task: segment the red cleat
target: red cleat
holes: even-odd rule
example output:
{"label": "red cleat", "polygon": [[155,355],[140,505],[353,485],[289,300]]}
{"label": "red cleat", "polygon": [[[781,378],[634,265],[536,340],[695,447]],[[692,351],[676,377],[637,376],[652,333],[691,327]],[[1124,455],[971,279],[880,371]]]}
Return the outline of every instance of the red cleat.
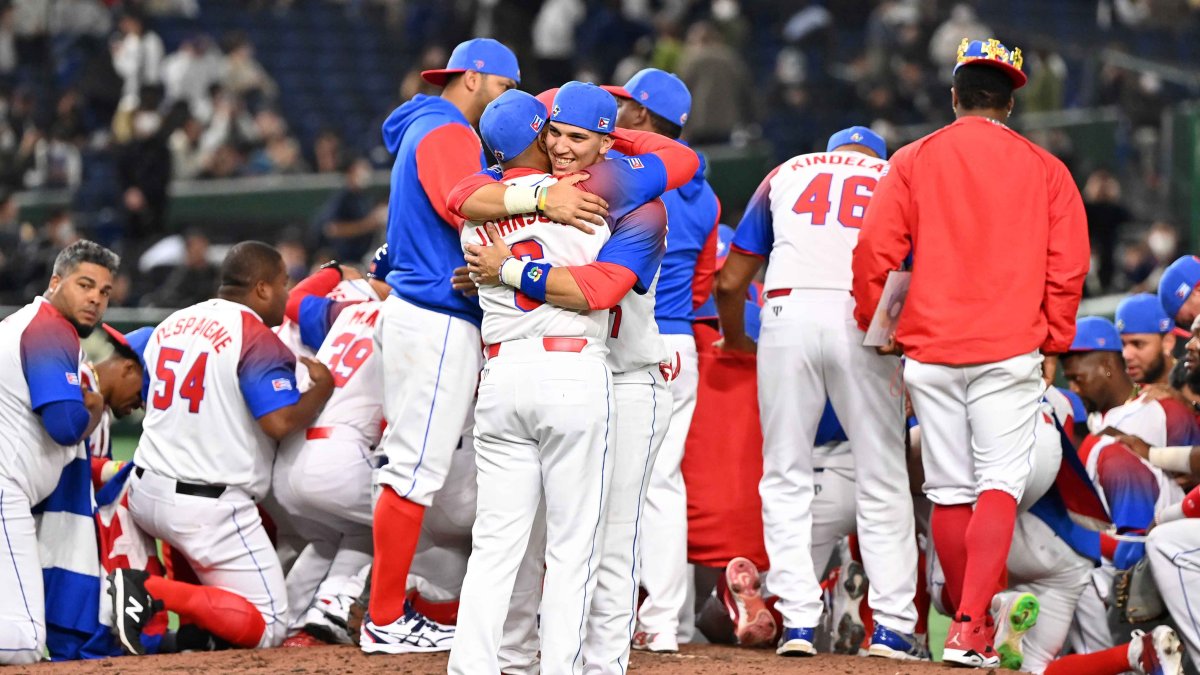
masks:
{"label": "red cleat", "polygon": [[1000,659],[992,643],[993,637],[993,629],[989,627],[986,616],[973,621],[967,616],[959,615],[949,629],[943,653],[943,661],[956,665],[979,668],[993,668],[999,665]]}
{"label": "red cleat", "polygon": [[776,623],[761,594],[762,583],[758,570],[749,559],[738,557],[731,560],[724,573],[728,592],[722,599],[731,617],[735,623],[735,633],[738,643],[743,646],[753,647],[770,646],[777,632]]}

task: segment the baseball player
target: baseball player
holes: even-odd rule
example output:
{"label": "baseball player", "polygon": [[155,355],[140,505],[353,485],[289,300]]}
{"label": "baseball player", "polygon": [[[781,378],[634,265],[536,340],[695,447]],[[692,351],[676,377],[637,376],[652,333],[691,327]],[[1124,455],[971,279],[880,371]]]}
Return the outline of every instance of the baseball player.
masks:
{"label": "baseball player", "polygon": [[1168,385],[1169,375],[1176,362],[1173,352],[1176,344],[1176,337],[1171,320],[1165,312],[1159,299],[1154,294],[1144,293],[1130,296],[1122,300],[1115,312],[1115,324],[1121,335],[1123,346],[1122,352],[1130,378],[1139,385],[1161,384]]}
{"label": "baseball player", "polygon": [[[595,583],[595,555],[611,471],[608,449],[613,439],[611,375],[605,363],[608,312],[566,310],[547,303],[550,266],[592,263],[611,233],[605,226],[588,235],[534,213],[489,224],[472,223],[462,229],[462,247],[467,253],[501,238],[512,251],[500,273],[500,286],[481,278],[480,299],[484,313],[483,334],[488,362],[481,379],[475,417],[478,505],[449,673],[499,672],[500,636],[515,578],[544,495],[548,562],[541,613],[543,673],[579,672],[585,616]],[[542,170],[548,161],[537,140],[548,114],[543,105],[527,93],[508,91],[487,108],[481,123],[485,139],[503,165],[506,182],[537,188],[554,179]],[[615,113],[611,96],[594,85],[564,86],[557,96],[572,103],[555,114],[583,150],[597,153],[612,143],[604,138]]]}
{"label": "baseball player", "polygon": [[134,457],[136,466],[129,496],[129,511],[141,529],[168,544],[185,558],[204,586],[153,577],[131,570],[117,570],[112,576],[116,630],[124,647],[141,654],[140,629],[163,603],[188,621],[239,647],[277,646],[286,636],[287,599],[282,569],[255,505],[268,489],[276,441],[310,425],[334,389],[334,378],[323,364],[306,359],[313,386],[301,395],[295,382],[295,359],[269,328],[282,322],[287,301],[287,273],[279,252],[264,243],[250,241],[232,246],[221,266],[217,298],[175,312],[156,328],[144,352],[150,379],[144,431]]}
{"label": "baseball player", "polygon": [[[673,403],[666,436],[654,464],[642,520],[641,585],[647,594],[638,611],[638,624],[632,647],[653,651],[676,651],[678,640],[689,641],[694,623],[687,579],[687,498],[680,466],[695,405],[698,381],[697,354],[693,333],[694,309],[710,296],[714,275],[717,228],[720,217],[720,203],[705,177],[706,167],[703,159],[688,184],[666,192],[662,197],[669,219],[668,245],[656,286],[655,320],[672,359],[670,386]],[[623,87],[603,87],[617,98],[619,106],[616,121],[618,128],[654,132],[671,139],[679,139],[691,108],[691,96],[685,84],[675,75],[650,67],[635,73]]]}
{"label": "baseball player", "polygon": [[[900,360],[861,346],[863,333],[845,320],[852,307],[850,259],[872,191],[887,169],[885,140],[864,127],[851,127],[831,136],[827,152],[797,156],[776,168],[762,181],[737,229],[729,257],[717,278],[717,300],[726,351],[754,352],[757,345],[744,334],[744,297],[751,281],[768,255],[758,366],[764,471],[760,485],[767,550],[772,564],[767,586],[778,597],[786,628],[777,653],[788,656],[815,655],[814,631],[822,612],[821,594],[812,559],[813,440],[827,396],[845,425],[852,450],[865,454],[856,460],[857,526],[867,574],[872,580],[871,604],[877,624],[868,653],[901,660],[920,656],[913,635],[917,614],[913,603],[917,557],[911,496],[907,488],[902,400],[888,388]],[[913,570],[913,574],[895,574],[895,570]]]}
{"label": "baseball player", "polygon": [[[613,474],[595,597],[589,619],[583,658],[590,672],[622,672],[627,664],[636,598],[639,558],[635,551],[640,535],[640,514],[655,457],[666,432],[672,398],[667,386],[667,350],[654,323],[655,283],[666,230],[647,228],[658,203],[645,203],[690,179],[698,163],[697,155],[680,144],[648,132],[620,131],[612,133],[614,148],[629,156],[597,164],[576,159],[566,170],[585,169],[589,179],[577,185],[604,197],[614,223],[613,236],[602,248],[595,264],[551,272],[555,277],[574,286],[571,296],[552,300],[566,307],[613,310],[612,327],[608,335],[608,363],[613,373],[617,442],[614,449]],[[495,216],[508,189],[497,185],[482,188],[463,197],[478,181],[469,181],[450,201],[462,204],[464,214],[476,219]],[[506,650],[505,673],[536,664],[536,641]],[[546,139],[551,156],[575,154],[569,135],[554,123]],[[509,625],[518,633],[533,634],[531,627],[517,628],[512,613],[532,619],[535,614],[525,608],[511,608]],[[601,295],[594,292],[601,275],[618,279]],[[570,112],[571,96],[553,99],[550,107]],[[498,264],[508,252],[501,247],[484,252]],[[628,254],[630,238],[637,237],[638,255]],[[532,663],[513,663],[521,658]],[[549,283],[558,286],[553,276]]]}
{"label": "baseball player", "polygon": [[87,240],[68,245],[56,258],[47,292],[0,322],[0,343],[5,364],[0,384],[0,519],[5,535],[0,553],[9,564],[0,566],[0,586],[5,590],[0,602],[0,664],[30,664],[44,659],[47,639],[43,580],[35,521],[30,509],[54,491],[64,467],[78,455],[81,443],[99,425],[104,409],[104,399],[98,392],[81,389],[80,371],[82,358],[80,339],[91,333],[105,312],[119,260],[111,251]]}
{"label": "baseball player", "polygon": [[[960,44],[951,95],[957,121],[903,148],[894,156],[871,201],[853,257],[855,316],[860,329],[870,325],[889,273],[913,256],[911,284],[890,351],[906,353],[904,375],[924,437],[925,491],[933,505],[932,534],[958,612],[950,628],[944,659],[965,666],[991,666],[998,662],[985,616],[1007,557],[1018,504],[1028,475],[1038,406],[1044,389],[1041,374],[1043,358],[1069,349],[1090,252],[1082,200],[1068,170],[1059,160],[1004,125],[1013,107],[1013,91],[1025,84],[1021,54],[992,39]],[[1001,248],[1022,262],[1019,270],[993,256]]]}
{"label": "baseball player", "polygon": [[1159,280],[1157,294],[1164,311],[1174,321],[1177,326],[1185,330],[1190,330],[1193,322],[1200,313],[1200,293],[1195,292],[1200,283],[1200,256],[1186,255],[1179,258],[1166,268]]}
{"label": "baseball player", "polygon": [[1200,517],[1200,488],[1193,488],[1181,502],[1166,508],[1157,515],[1155,527],[1149,532],[1146,542],[1146,551],[1156,584],[1166,607],[1177,626],[1186,646],[1189,659],[1195,667],[1200,659],[1200,632],[1194,619],[1197,609],[1194,605],[1195,591],[1200,585],[1200,575],[1197,571],[1196,553],[1200,548],[1200,528],[1195,518]]}
{"label": "baseball player", "polygon": [[[337,286],[358,275],[353,269],[330,264],[298,285],[290,293],[286,315],[297,324],[303,344],[316,350],[316,359],[327,366],[334,377],[335,391],[313,425],[282,440],[273,469],[272,486],[277,501],[297,526],[308,535],[309,542],[288,574],[291,631],[303,629],[326,642],[348,644],[352,641],[344,623],[348,610],[342,601],[353,595],[342,592],[349,579],[372,562],[372,500],[371,481],[376,465],[374,450],[382,432],[381,370],[375,360],[373,336],[381,305],[390,288],[382,279],[388,272],[386,251],[381,247],[374,259],[372,277],[365,280],[374,299],[366,301],[338,301],[328,297]],[[293,573],[322,580],[315,593],[306,583],[298,587],[291,582]],[[330,482],[329,475],[340,475],[342,480]]]}

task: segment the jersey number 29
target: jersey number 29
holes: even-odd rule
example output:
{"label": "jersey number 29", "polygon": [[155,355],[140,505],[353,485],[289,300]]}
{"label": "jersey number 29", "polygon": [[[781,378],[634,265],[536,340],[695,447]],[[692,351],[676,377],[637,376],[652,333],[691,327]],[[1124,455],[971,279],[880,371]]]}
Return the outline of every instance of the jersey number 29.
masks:
{"label": "jersey number 29", "polygon": [[[877,182],[876,178],[854,175],[846,178],[842,181],[838,213],[838,222],[844,227],[856,229],[861,228],[865,211]],[[799,197],[793,208],[796,214],[809,214],[813,226],[824,226],[829,212],[832,208],[830,197],[834,175],[827,173],[823,173],[815,176]]]}

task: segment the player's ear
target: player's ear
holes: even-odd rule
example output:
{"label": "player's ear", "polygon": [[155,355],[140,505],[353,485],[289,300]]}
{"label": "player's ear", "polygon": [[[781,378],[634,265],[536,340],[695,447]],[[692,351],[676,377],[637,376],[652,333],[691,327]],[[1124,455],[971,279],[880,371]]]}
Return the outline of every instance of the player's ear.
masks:
{"label": "player's ear", "polygon": [[612,147],[615,141],[611,134],[606,134],[601,138],[600,150],[600,154],[604,154],[608,152]]}
{"label": "player's ear", "polygon": [[480,88],[482,76],[479,72],[472,70],[466,70],[462,76],[462,81],[464,85],[469,92],[475,92]]}

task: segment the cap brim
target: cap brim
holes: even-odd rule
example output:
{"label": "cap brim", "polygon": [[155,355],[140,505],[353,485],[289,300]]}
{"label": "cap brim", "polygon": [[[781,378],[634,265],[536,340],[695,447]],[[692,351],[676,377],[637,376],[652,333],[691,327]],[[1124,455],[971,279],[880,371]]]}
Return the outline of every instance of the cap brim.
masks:
{"label": "cap brim", "polygon": [[1027,76],[1020,70],[1008,64],[991,59],[980,57],[966,60],[956,65],[955,70],[962,66],[975,65],[990,67],[998,69],[1004,72],[1012,82],[1014,90],[1023,87],[1027,82]]}
{"label": "cap brim", "polygon": [[444,86],[450,75],[466,72],[466,69],[438,69],[422,71],[421,76],[428,83],[438,86]]}
{"label": "cap brim", "polygon": [[1191,333],[1185,329],[1177,326],[1174,326],[1169,332],[1173,334],[1177,337],[1184,338],[1191,338]]}
{"label": "cap brim", "polygon": [[119,344],[127,347],[131,347],[126,337],[120,332],[111,326],[105,323],[101,323],[102,327],[111,339],[112,339]]}
{"label": "cap brim", "polygon": [[601,85],[601,88],[617,98],[633,99],[633,97],[624,87],[615,85]]}

